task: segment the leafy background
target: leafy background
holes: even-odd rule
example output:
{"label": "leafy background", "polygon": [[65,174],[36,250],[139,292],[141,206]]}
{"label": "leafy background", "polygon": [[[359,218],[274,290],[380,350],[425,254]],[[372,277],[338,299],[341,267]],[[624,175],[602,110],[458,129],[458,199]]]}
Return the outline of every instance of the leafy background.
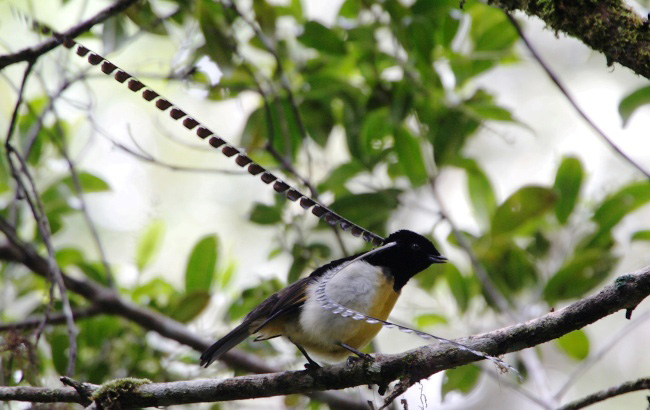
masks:
{"label": "leafy background", "polygon": [[[350,220],[382,235],[404,227],[430,236],[452,263],[425,271],[407,287],[392,317],[445,337],[465,336],[534,317],[592,292],[615,275],[650,264],[650,183],[592,133],[529,55],[502,11],[471,0],[460,10],[458,1],[343,1],[236,2],[242,14],[257,23],[262,37],[231,9],[209,0],[192,2],[150,1],[132,9],[79,39],[146,82],[269,169],[282,170],[282,162],[290,163],[316,188],[322,201]],[[17,137],[32,166],[52,229],[60,267],[106,284],[106,273],[83,217],[65,161],[55,143],[64,140],[79,171],[89,214],[97,226],[121,295],[187,324],[207,338],[222,336],[263,298],[327,261],[364,248],[363,242],[343,234],[341,244],[332,231],[213,151],[176,124],[64,50],[55,50],[37,66],[39,78],[28,87],[27,99],[33,111],[22,110]],[[524,30],[575,95],[579,103],[628,155],[650,169],[647,129],[649,92],[647,82],[619,67],[607,68],[603,57],[571,39],[544,30],[540,22],[523,18]],[[623,380],[644,376],[650,359],[641,353],[650,335],[646,327],[625,336],[627,322],[618,315],[529,352],[508,357],[525,374],[524,389],[544,398],[575,378],[566,398],[576,398]],[[81,321],[76,379],[98,383],[122,376],[143,377],[158,381],[231,375],[222,365],[200,370],[195,352],[145,332],[121,318],[102,316]],[[531,402],[504,386],[510,375],[494,376],[492,367],[466,366],[434,377],[405,395],[414,405],[497,408],[531,406]],[[2,380],[7,384],[51,384],[66,368],[67,335],[64,327],[50,327],[35,351],[36,361],[24,352],[2,352]],[[10,4],[60,29],[105,6],[100,2],[67,1],[29,2],[13,1],[0,4],[1,38],[14,51],[39,40],[11,15]],[[49,284],[17,266],[1,265],[0,321],[11,322],[45,310]],[[245,343],[241,347],[282,368],[299,368],[302,362],[291,345],[275,339],[272,343]],[[6,130],[22,68],[13,66],[1,73],[2,125]],[[56,103],[57,115],[47,114],[42,132],[30,143],[29,131],[64,79],[82,75]],[[385,329],[372,348],[382,352],[400,352],[423,341]],[[484,289],[463,244],[468,247],[507,305],[505,313]],[[13,212],[13,187],[3,158],[0,186],[4,215]],[[27,207],[21,203],[16,210],[24,238],[36,237]],[[301,397],[248,401],[245,406],[306,405]],[[646,399],[640,393],[605,404],[600,408],[641,407]],[[592,360],[613,339],[618,344],[579,377],[571,373]],[[170,166],[200,168],[205,172],[181,172]],[[642,306],[634,313],[641,324],[648,307]],[[72,294],[73,306],[85,304]],[[352,394],[369,394],[359,387]]]}

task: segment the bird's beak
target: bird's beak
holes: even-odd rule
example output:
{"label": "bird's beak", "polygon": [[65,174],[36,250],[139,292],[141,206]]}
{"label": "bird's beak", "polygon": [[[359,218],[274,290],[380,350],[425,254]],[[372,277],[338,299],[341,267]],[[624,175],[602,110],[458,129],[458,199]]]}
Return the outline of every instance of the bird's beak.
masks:
{"label": "bird's beak", "polygon": [[429,259],[432,263],[445,263],[447,262],[447,258],[443,256],[439,255],[431,255],[430,254]]}

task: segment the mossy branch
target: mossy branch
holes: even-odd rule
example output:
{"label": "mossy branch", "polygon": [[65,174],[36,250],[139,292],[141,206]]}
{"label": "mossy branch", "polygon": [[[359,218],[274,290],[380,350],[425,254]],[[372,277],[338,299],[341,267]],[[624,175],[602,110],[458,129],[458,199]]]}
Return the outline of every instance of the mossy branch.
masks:
{"label": "mossy branch", "polygon": [[604,54],[609,66],[618,63],[630,69],[640,75],[650,79],[650,27],[647,18],[641,16],[633,10],[623,0],[488,0],[488,3],[509,12],[516,10],[522,11],[531,16],[537,17],[544,21],[549,28],[557,32],[561,32],[576,38],[591,48]]}

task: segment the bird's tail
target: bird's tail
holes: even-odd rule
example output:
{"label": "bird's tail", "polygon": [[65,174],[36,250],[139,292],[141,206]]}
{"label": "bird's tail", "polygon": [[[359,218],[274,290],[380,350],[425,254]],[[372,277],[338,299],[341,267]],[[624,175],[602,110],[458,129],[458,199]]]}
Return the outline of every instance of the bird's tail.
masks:
{"label": "bird's tail", "polygon": [[234,329],[203,352],[200,358],[200,365],[207,368],[212,363],[247,338],[250,334],[250,324],[246,321]]}

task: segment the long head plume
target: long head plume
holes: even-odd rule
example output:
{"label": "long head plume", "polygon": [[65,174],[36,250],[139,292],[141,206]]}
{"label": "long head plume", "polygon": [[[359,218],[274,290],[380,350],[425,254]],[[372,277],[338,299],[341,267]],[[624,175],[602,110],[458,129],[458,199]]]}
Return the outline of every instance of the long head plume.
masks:
{"label": "long head plume", "polygon": [[[50,34],[68,49],[72,49],[79,57],[86,58],[89,64],[99,67],[105,75],[112,75],[117,82],[124,84],[133,92],[141,93],[143,99],[154,104],[161,111],[168,112],[170,118],[177,121],[181,120],[185,128],[196,133],[199,138],[208,141],[209,145],[216,149],[220,149],[222,154],[230,158],[234,157],[236,164],[247,169],[248,173],[254,176],[260,175],[260,179],[266,184],[271,184],[276,192],[285,195],[289,200],[299,203],[304,210],[311,210],[312,214],[333,226],[338,227],[376,246],[382,246],[369,252],[375,252],[393,245],[385,242],[384,238],[347,220],[316,200],[302,193],[255,162],[243,152],[230,144],[207,127],[141,81],[99,54],[70,38],[33,19],[29,18],[34,29],[46,34]],[[451,345],[494,363],[502,370],[511,370],[521,377],[520,373],[514,368],[500,359],[457,342],[367,315],[337,303],[327,293],[327,285],[333,277],[360,256],[341,265],[327,274],[320,280],[316,293],[319,302],[323,308],[335,314],[354,320],[362,320],[370,324],[380,324],[385,328],[394,328],[406,333],[414,334],[425,340],[433,340]]]}
{"label": "long head plume", "polygon": [[298,202],[303,209],[310,210],[313,215],[333,226],[338,227],[376,246],[381,245],[384,239],[380,236],[355,224],[339,215],[326,206],[301,192],[260,165],[256,163],[241,150],[235,147],[219,136],[202,123],[189,115],[183,110],[146,85],[141,81],[102,56],[77,42],[73,39],[55,31],[43,23],[31,19],[32,28],[46,34],[50,34],[58,41],[66,47],[74,51],[76,55],[87,60],[90,65],[99,66],[103,73],[111,76],[118,82],[126,85],[132,92],[139,93],[145,101],[153,103],[160,111],[168,112],[171,119],[181,122],[187,130],[194,131],[199,138],[208,141],[209,145],[218,150],[227,157],[234,158],[236,164],[247,170],[249,174],[255,176],[260,175],[261,181],[272,186],[275,191],[286,196],[290,201]]}

